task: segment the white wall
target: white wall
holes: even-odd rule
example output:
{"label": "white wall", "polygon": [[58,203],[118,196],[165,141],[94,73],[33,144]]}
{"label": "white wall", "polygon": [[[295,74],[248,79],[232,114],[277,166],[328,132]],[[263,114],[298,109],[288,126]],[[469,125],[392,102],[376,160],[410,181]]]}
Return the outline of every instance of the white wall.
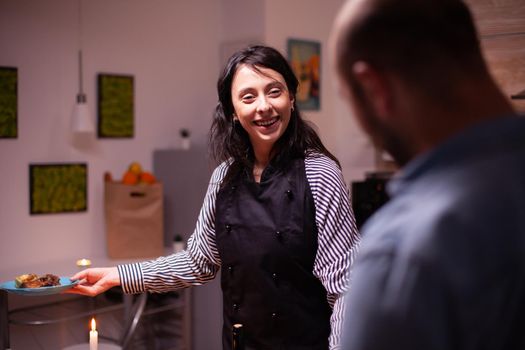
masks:
{"label": "white wall", "polygon": [[222,24],[222,28],[220,48],[220,66],[223,67],[226,63],[229,57],[236,51],[249,45],[260,44],[264,44],[264,31],[265,25],[264,4],[265,0],[252,0],[248,1],[242,0],[222,0],[222,9],[221,14]]}
{"label": "white wall", "polygon": [[[19,67],[19,138],[14,140],[0,139],[0,166],[4,181],[0,181],[0,265],[4,266],[23,259],[28,265],[57,257],[61,258],[87,256],[105,250],[102,196],[104,171],[111,171],[118,179],[131,161],[140,161],[146,169],[152,169],[152,149],[178,146],[178,129],[188,127],[193,131],[195,142],[204,143],[215,101],[215,83],[218,72],[219,3],[215,1],[127,0],[84,0],[83,43],[85,88],[93,117],[96,112],[96,74],[100,72],[133,74],[135,78],[135,137],[131,139],[92,139],[89,144],[72,140],[69,130],[70,118],[77,90],[77,51],[78,45],[77,2],[69,0],[21,0],[0,2],[0,65]],[[29,216],[28,164],[32,162],[66,162],[83,161],[89,165],[88,211],[84,213]]]}
{"label": "white wall", "polygon": [[265,16],[266,20],[265,35],[266,43],[279,49],[282,53],[286,54],[287,38],[294,38],[321,41],[321,109],[317,111],[304,111],[303,116],[317,125],[321,137],[327,148],[335,154],[340,160],[347,184],[353,180],[362,179],[365,171],[374,170],[374,153],[373,148],[350,115],[348,110],[339,97],[329,63],[328,40],[333,21],[344,0],[311,0],[307,1],[299,0],[266,0]]}
{"label": "white wall", "polygon": [[[19,67],[19,138],[12,140],[0,138],[0,161],[2,172],[0,210],[0,266],[19,259],[19,252],[24,250],[24,258],[28,264],[47,260],[50,256],[75,257],[92,254],[105,249],[102,204],[102,177],[105,170],[119,178],[131,161],[138,161],[151,170],[152,149],[178,146],[178,130],[182,127],[191,128],[196,143],[205,143],[216,96],[215,85],[220,66],[218,57],[225,44],[261,39],[286,53],[286,40],[291,37],[318,40],[322,43],[321,111],[305,111],[305,116],[316,124],[325,143],[341,160],[347,181],[361,177],[364,171],[372,168],[372,150],[337,96],[328,64],[327,42],[332,21],[343,0],[286,0],[261,0],[249,2],[234,0],[213,1],[131,0],[84,0],[83,24],[84,84],[93,117],[96,112],[96,74],[100,72],[132,74],[135,78],[135,137],[131,139],[93,139],[88,143],[73,139],[68,128],[77,89],[78,10],[76,1],[66,0],[0,0],[0,65]],[[88,211],[84,213],[35,216],[29,216],[28,164],[32,162],[64,162],[84,161],[89,164]],[[48,242],[61,242],[55,246]]]}

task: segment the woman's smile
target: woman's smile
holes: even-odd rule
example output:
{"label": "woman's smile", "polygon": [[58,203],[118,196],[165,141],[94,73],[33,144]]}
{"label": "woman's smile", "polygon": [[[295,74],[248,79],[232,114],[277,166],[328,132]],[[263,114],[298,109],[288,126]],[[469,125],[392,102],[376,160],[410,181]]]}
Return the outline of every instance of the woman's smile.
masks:
{"label": "woman's smile", "polygon": [[275,116],[270,118],[257,120],[253,121],[253,125],[254,124],[258,127],[260,127],[263,132],[265,131],[269,131],[274,126],[276,126],[277,122],[281,120],[279,116]]}

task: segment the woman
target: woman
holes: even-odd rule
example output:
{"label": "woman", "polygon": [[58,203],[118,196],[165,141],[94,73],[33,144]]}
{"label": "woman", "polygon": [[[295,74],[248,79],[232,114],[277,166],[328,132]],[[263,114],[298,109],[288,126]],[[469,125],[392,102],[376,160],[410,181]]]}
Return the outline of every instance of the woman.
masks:
{"label": "woman", "polygon": [[243,323],[246,348],[251,349],[325,349],[337,346],[341,329],[342,295],[348,288],[348,273],[358,247],[359,240],[348,195],[337,160],[323,145],[316,133],[301,117],[295,103],[298,82],[285,58],[277,50],[264,46],[253,46],[235,53],[229,60],[218,82],[219,99],[211,130],[211,148],[220,164],[214,171],[193,235],[189,238],[187,251],[150,261],[102,269],[89,269],[74,275],[73,279],[86,279],[88,284],[77,286],[74,292],[93,296],[119,284],[126,293],[161,292],[201,284],[213,279],[220,267],[224,310],[223,349],[231,349],[231,330],[234,323]]}

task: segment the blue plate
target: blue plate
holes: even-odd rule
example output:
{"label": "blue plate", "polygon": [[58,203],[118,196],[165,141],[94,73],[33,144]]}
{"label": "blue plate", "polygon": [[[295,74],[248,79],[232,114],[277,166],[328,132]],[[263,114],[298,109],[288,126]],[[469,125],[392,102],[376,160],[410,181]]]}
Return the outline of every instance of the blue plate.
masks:
{"label": "blue plate", "polygon": [[16,288],[14,280],[6,282],[0,285],[0,288],[5,290],[8,292],[21,295],[30,296],[38,296],[56,294],[60,293],[66,290],[71,288],[80,282],[77,280],[73,281],[66,277],[59,277],[60,285],[36,288]]}

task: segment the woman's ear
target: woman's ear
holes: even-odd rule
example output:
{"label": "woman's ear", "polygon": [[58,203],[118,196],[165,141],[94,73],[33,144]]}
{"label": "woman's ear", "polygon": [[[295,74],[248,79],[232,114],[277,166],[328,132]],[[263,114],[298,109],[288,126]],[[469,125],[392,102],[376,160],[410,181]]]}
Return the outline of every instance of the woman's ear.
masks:
{"label": "woman's ear", "polygon": [[380,71],[376,69],[368,63],[363,61],[357,61],[352,68],[352,72],[356,83],[360,85],[363,94],[368,103],[373,109],[376,115],[383,119],[389,119],[392,112],[393,92],[390,87],[387,77]]}

